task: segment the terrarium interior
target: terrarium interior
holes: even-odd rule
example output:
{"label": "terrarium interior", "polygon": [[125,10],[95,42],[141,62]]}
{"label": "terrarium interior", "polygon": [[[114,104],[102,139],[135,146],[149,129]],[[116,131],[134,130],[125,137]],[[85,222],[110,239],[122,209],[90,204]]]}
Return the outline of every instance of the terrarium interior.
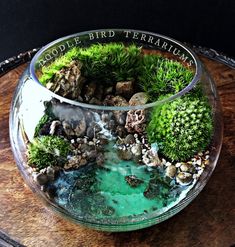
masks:
{"label": "terrarium interior", "polygon": [[[170,43],[142,33],[101,31],[88,33],[86,37],[81,36],[69,38],[46,48],[36,57],[31,65],[32,76],[23,78],[16,102],[18,131],[15,135],[20,135],[25,145],[24,172],[31,182],[55,205],[79,222],[94,224],[124,225],[128,222],[136,223],[148,219],[149,215],[160,216],[179,204],[196,185],[205,168],[210,165],[210,152],[213,146],[214,120],[214,95],[201,76],[196,82],[198,70],[192,54],[184,49],[182,54],[179,46],[173,47]],[[136,229],[142,226],[130,227],[125,229]]]}

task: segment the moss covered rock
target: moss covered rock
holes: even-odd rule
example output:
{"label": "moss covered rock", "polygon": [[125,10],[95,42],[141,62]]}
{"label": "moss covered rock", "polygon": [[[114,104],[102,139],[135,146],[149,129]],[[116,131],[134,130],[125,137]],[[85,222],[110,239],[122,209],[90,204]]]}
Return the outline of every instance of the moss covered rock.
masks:
{"label": "moss covered rock", "polygon": [[71,150],[69,142],[68,142],[62,138],[55,136],[42,136],[40,137],[34,138],[32,142],[29,144],[28,151],[28,161],[30,166],[35,168],[39,170],[49,166],[51,165],[62,166],[66,163],[67,159],[67,155],[71,152]]}

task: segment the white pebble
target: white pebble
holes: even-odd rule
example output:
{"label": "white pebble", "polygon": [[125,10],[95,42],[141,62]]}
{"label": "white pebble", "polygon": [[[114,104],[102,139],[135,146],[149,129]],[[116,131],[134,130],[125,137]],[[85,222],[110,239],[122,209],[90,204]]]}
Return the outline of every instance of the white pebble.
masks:
{"label": "white pebble", "polygon": [[73,139],[71,139],[71,143],[74,144],[75,142],[75,140]]}
{"label": "white pebble", "polygon": [[134,136],[136,138],[138,138],[138,134],[135,133]]}
{"label": "white pebble", "polygon": [[162,161],[162,165],[166,165],[166,161],[163,157]]}
{"label": "white pebble", "polygon": [[207,156],[206,154],[205,159],[208,160],[210,156],[208,154]]}
{"label": "white pebble", "polygon": [[171,165],[171,163],[170,162],[166,162],[165,165],[166,167],[167,165],[167,167]]}
{"label": "white pebble", "polygon": [[196,162],[196,164],[200,166],[202,163],[201,159],[198,159]]}
{"label": "white pebble", "polygon": [[182,164],[179,162],[174,165],[177,167],[177,168],[181,166]]}
{"label": "white pebble", "polygon": [[89,145],[91,146],[95,144],[91,141],[89,141],[88,144]]}
{"label": "white pebble", "polygon": [[83,140],[84,144],[88,143],[87,142],[87,139],[85,137]]}

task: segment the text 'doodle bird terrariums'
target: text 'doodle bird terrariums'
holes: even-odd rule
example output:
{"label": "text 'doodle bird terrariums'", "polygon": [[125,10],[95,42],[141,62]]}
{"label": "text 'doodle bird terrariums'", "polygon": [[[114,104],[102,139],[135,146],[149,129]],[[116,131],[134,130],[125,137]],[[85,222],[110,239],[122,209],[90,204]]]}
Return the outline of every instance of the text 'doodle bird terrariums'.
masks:
{"label": "text 'doodle bird terrariums'", "polygon": [[17,164],[27,183],[50,207],[76,222],[92,228],[108,231],[125,231],[143,228],[163,221],[177,213],[196,197],[208,180],[216,164],[220,150],[222,135],[222,124],[219,101],[214,84],[193,52],[178,41],[160,35],[141,31],[113,29],[115,30],[99,30],[80,33],[63,38],[51,43],[43,48],[37,53],[24,73],[16,90],[11,108],[10,125],[11,144]]}

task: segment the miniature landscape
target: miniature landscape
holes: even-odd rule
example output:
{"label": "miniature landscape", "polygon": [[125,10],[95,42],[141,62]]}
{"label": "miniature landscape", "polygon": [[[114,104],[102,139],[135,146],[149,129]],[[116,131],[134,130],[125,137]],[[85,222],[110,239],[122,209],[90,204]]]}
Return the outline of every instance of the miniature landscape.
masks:
{"label": "miniature landscape", "polygon": [[[28,145],[27,156],[33,179],[48,198],[78,217],[90,218],[98,221],[103,219],[129,217],[143,215],[153,212],[160,214],[180,202],[195,185],[203,171],[209,165],[210,153],[210,146],[213,130],[213,116],[212,110],[200,84],[198,84],[188,93],[171,101],[166,99],[184,89],[192,80],[194,72],[180,63],[150,52],[145,53],[144,49],[135,45],[125,45],[121,43],[111,43],[107,44],[95,44],[86,48],[73,48],[48,66],[42,68],[39,80],[46,88],[63,97],[74,101],[88,104],[80,106],[66,103],[54,98],[50,101],[44,102],[45,108],[44,115],[36,126],[33,140]],[[139,107],[150,103],[165,100],[166,102],[149,107]],[[89,105],[108,107],[102,109],[90,108]],[[127,107],[132,106],[129,110],[114,107]]]}

